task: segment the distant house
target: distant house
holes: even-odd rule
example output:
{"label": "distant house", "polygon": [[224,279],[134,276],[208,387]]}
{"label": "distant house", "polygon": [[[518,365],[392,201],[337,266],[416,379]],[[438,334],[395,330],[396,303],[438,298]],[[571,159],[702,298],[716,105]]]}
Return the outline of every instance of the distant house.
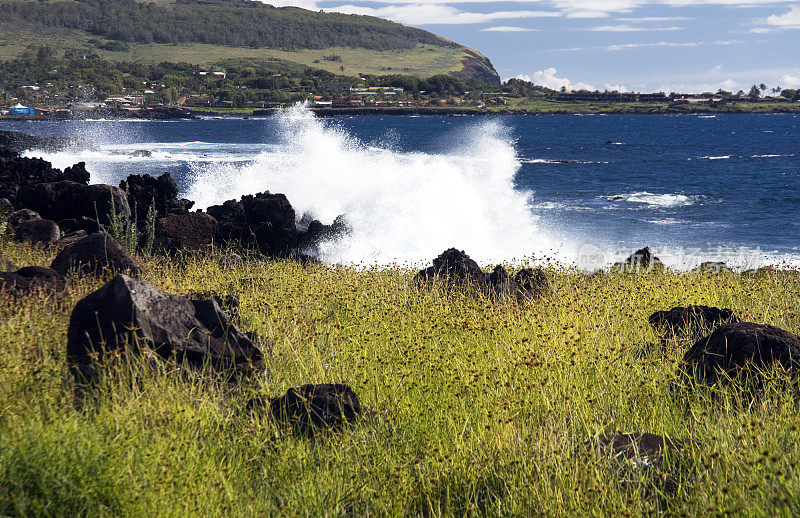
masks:
{"label": "distant house", "polygon": [[678,105],[700,105],[702,104],[714,106],[723,106],[727,104],[727,100],[724,98],[681,98],[673,100],[673,104]]}
{"label": "distant house", "polygon": [[23,106],[23,105],[19,103],[11,107],[10,111],[12,115],[25,116],[32,116],[36,114],[35,108]]}

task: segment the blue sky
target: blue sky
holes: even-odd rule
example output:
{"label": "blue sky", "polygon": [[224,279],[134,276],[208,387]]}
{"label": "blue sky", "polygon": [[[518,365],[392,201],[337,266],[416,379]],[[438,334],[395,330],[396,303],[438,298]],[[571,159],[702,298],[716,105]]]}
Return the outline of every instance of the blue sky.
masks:
{"label": "blue sky", "polygon": [[503,79],[521,77],[552,88],[624,89],[630,91],[668,91],[691,92],[749,89],[753,83],[800,88],[800,1],[734,0],[535,0],[531,1],[373,0],[283,0],[278,5],[294,5],[312,9],[379,16],[428,30],[478,50],[490,58]]}

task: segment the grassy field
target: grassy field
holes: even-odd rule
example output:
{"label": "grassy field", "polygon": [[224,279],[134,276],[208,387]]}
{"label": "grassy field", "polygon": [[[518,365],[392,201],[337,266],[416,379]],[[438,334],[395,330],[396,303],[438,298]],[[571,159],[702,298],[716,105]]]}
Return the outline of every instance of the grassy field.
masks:
{"label": "grassy field", "polygon": [[[29,45],[40,46],[48,45],[61,51],[71,49],[86,49],[110,61],[151,63],[170,62],[182,62],[204,65],[227,59],[279,59],[340,74],[342,65],[346,74],[368,74],[385,75],[394,73],[424,77],[462,70],[461,60],[466,50],[461,48],[418,44],[415,48],[395,51],[379,51],[355,48],[337,47],[291,51],[263,48],[231,47],[198,43],[176,44],[158,44],[130,43],[128,51],[108,51],[86,42],[93,39],[105,44],[109,41],[81,31],[55,29],[45,34],[40,31],[16,29],[5,24],[0,26],[0,62],[20,57]],[[339,55],[342,61],[326,61],[323,56]]]}
{"label": "grassy field", "polygon": [[[742,318],[800,331],[800,274],[776,271],[758,276],[659,273],[585,276],[575,271],[549,268],[554,290],[549,297],[518,306],[412,287],[413,272],[397,268],[358,270],[257,259],[225,261],[223,256],[148,259],[146,280],[174,294],[211,289],[241,297],[241,328],[257,331],[272,344],[269,372],[235,386],[216,379],[186,376],[172,369],[148,370],[137,364],[108,375],[82,408],[77,408],[65,362],[65,332],[75,302],[101,285],[101,281],[73,278],[65,296],[0,299],[0,515],[56,516],[237,515],[343,516],[582,515],[797,515],[800,511],[800,449],[796,389],[774,381],[760,401],[742,405],[733,390],[712,393],[674,388],[679,361],[690,344],[681,342],[649,348],[644,344],[658,341],[646,322],[650,312],[690,303],[733,307]],[[351,429],[310,440],[296,437],[267,417],[246,413],[244,403],[254,395],[280,395],[292,386],[319,381],[351,384],[374,415]],[[641,468],[609,457],[590,445],[595,436],[615,432],[647,431],[693,442],[684,454],[671,456],[662,467]],[[48,264],[53,253],[1,241],[0,251],[19,265]]]}

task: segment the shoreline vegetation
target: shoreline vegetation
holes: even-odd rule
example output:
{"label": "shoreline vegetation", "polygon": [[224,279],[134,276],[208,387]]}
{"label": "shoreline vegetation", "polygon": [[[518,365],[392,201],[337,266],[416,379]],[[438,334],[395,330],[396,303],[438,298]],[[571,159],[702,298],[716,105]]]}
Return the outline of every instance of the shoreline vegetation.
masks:
{"label": "shoreline vegetation", "polygon": [[0,515],[105,516],[160,514],[336,516],[681,515],[762,515],[767,508],[786,516],[800,514],[800,457],[798,399],[800,395],[800,271],[767,268],[739,274],[716,263],[701,271],[679,273],[668,269],[645,247],[614,266],[589,275],[541,257],[485,271],[460,250],[448,249],[427,268],[328,265],[292,251],[308,245],[307,239],[346,232],[346,219],[330,226],[298,219],[285,195],[263,193],[194,213],[169,176],[130,175],[120,186],[90,185],[82,163],[60,171],[41,160],[18,157],[18,151],[32,146],[68,147],[69,140],[4,132],[0,151]]}
{"label": "shoreline vegetation", "polygon": [[[529,106],[475,107],[353,107],[337,108],[309,106],[309,110],[320,117],[329,117],[363,115],[391,116],[430,115],[463,116],[507,115],[611,115],[620,114],[643,115],[681,115],[754,114],[800,114],[800,104],[757,102],[749,103],[745,102],[726,106],[695,106],[687,107],[658,103],[614,103],[548,102]],[[0,121],[41,121],[97,119],[123,119],[138,118],[156,120],[169,120],[208,117],[256,117],[269,116],[280,112],[284,107],[268,108],[211,108],[205,109],[169,107],[154,107],[142,110],[117,109],[83,110],[68,117],[53,115],[26,116],[0,115]]]}

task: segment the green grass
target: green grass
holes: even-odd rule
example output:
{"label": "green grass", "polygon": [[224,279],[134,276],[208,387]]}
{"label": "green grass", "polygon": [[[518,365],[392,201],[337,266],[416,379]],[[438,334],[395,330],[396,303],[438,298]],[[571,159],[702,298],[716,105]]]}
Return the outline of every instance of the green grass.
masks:
{"label": "green grass", "polygon": [[[682,342],[648,351],[642,344],[656,341],[646,321],[652,311],[693,303],[733,307],[742,318],[800,331],[799,273],[775,272],[756,276],[660,273],[587,277],[575,271],[548,268],[554,286],[552,296],[520,306],[412,287],[413,272],[397,268],[356,270],[258,259],[226,262],[220,256],[148,259],[145,280],[173,294],[212,289],[240,296],[242,328],[257,331],[273,344],[269,371],[237,386],[212,378],[186,376],[170,369],[148,370],[137,364],[110,373],[82,407],[76,406],[65,362],[65,333],[74,303],[101,285],[100,280],[73,279],[65,296],[0,299],[0,515],[58,516],[181,515],[396,515],[637,515],[664,512],[670,515],[790,515],[800,513],[800,485],[797,401],[775,381],[763,399],[749,406],[738,404],[734,392],[673,391],[679,360],[690,344]],[[375,415],[351,429],[311,441],[295,437],[268,417],[246,414],[242,406],[253,395],[279,395],[289,387],[318,382],[350,383]],[[649,431],[695,442],[683,458],[673,458],[662,470],[639,471],[583,445],[592,436],[615,431]],[[18,264],[48,264],[53,253],[1,241],[0,251]],[[664,478],[678,484],[668,490]]]}
{"label": "green grass", "polygon": [[[392,51],[380,51],[356,48],[336,47],[290,51],[276,49],[235,47],[197,43],[175,44],[159,44],[129,43],[128,51],[109,51],[87,43],[91,39],[106,43],[110,41],[78,30],[56,29],[45,31],[22,30],[0,22],[0,62],[20,58],[29,45],[40,46],[48,45],[62,52],[71,48],[88,50],[110,61],[147,63],[180,62],[204,65],[227,59],[277,59],[341,74],[341,66],[345,67],[344,73],[351,75],[359,73],[380,75],[395,74],[413,75],[424,77],[458,71],[463,68],[461,61],[468,49],[419,44],[415,48]],[[322,57],[333,54],[341,56],[341,61],[326,61]]]}

